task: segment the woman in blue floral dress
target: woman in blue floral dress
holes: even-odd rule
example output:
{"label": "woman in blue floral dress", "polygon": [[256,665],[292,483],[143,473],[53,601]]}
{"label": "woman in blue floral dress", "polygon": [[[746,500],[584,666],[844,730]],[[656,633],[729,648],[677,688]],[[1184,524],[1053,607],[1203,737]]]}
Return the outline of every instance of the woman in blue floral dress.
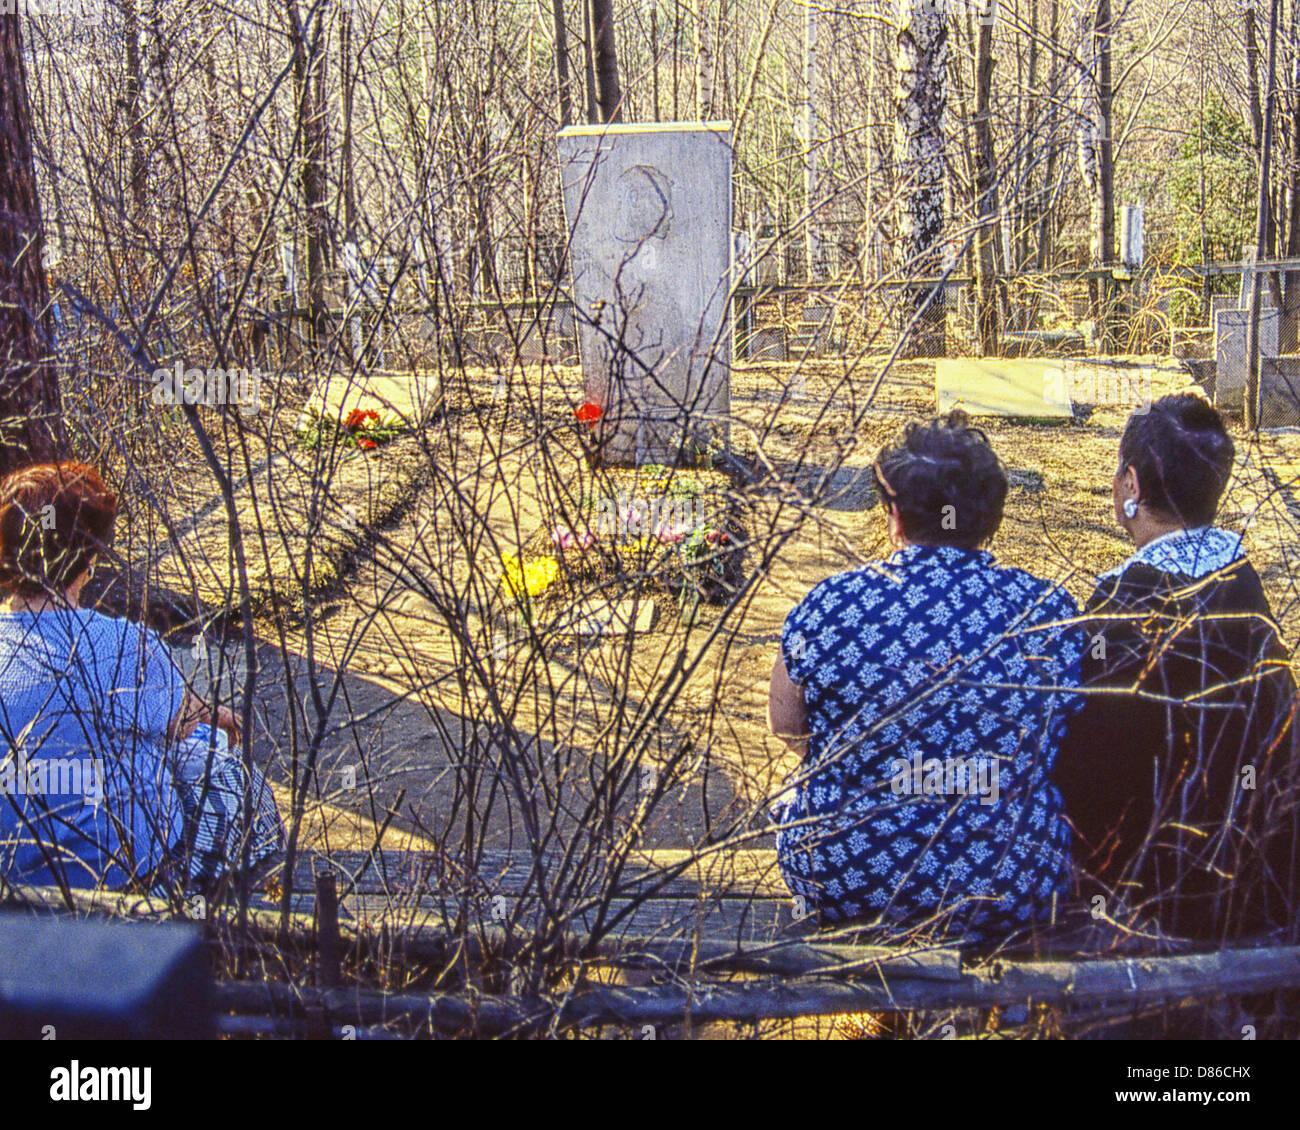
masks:
{"label": "woman in blue floral dress", "polygon": [[801,765],[777,810],[779,864],[796,900],[826,923],[850,921],[971,939],[996,939],[1053,919],[1070,886],[1070,834],[1050,772],[1068,718],[1081,704],[1077,693],[1083,637],[1073,600],[1064,590],[1019,569],[1000,567],[985,548],[1000,525],[1009,484],[984,434],[956,417],[912,425],[876,459],[875,477],[895,554],[818,583],[786,619],[770,692],[769,725],[801,755]]}

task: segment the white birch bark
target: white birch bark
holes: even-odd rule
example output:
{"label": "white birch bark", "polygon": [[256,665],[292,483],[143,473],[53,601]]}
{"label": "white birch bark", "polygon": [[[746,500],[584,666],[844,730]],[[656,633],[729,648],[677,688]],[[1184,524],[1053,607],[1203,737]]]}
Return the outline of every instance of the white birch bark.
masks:
{"label": "white birch bark", "polygon": [[820,281],[824,273],[821,248],[821,241],[816,206],[818,195],[818,142],[819,138],[817,104],[819,79],[818,26],[819,13],[816,5],[809,3],[805,8],[805,95],[803,109],[804,172],[806,217],[805,236],[808,282]]}
{"label": "white birch bark", "polygon": [[945,125],[947,102],[949,50],[949,0],[897,0],[897,59],[898,81],[895,133],[895,154],[900,185],[899,228],[903,257],[913,272],[930,273],[939,264],[945,221]]}
{"label": "white birch bark", "polygon": [[696,12],[697,90],[697,112],[700,120],[707,121],[713,119],[714,79],[714,55],[713,32],[710,16],[710,5],[708,0],[697,0],[698,8]]}
{"label": "white birch bark", "polygon": [[1076,150],[1081,176],[1087,192],[1091,211],[1090,234],[1090,259],[1093,266],[1102,262],[1103,202],[1101,171],[1101,142],[1104,125],[1100,92],[1098,43],[1093,31],[1091,11],[1085,8],[1081,22],[1079,56],[1081,72],[1077,86]]}

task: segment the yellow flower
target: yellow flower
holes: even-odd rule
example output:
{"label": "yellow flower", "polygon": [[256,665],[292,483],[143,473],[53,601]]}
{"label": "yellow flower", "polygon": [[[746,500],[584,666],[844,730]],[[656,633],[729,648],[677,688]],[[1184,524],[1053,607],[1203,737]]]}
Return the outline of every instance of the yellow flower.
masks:
{"label": "yellow flower", "polygon": [[512,554],[505,551],[502,555],[503,572],[502,581],[516,599],[539,596],[549,588],[559,574],[559,563],[555,558],[545,557],[522,563]]}

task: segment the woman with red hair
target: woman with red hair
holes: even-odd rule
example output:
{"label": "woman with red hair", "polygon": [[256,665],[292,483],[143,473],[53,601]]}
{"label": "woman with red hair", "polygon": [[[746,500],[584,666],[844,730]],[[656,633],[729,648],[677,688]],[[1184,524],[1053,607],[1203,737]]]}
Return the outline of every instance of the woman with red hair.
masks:
{"label": "woman with red hair", "polygon": [[80,596],[95,561],[111,544],[118,503],[94,468],[79,462],[39,463],[13,472],[0,483],[0,872],[9,882],[70,887],[116,887],[132,881],[152,881],[177,864],[186,885],[204,885],[243,865],[254,866],[279,850],[283,833],[265,780],[229,747],[239,736],[232,711],[221,707],[215,714],[189,689],[163,641],[145,627],[80,606]]}

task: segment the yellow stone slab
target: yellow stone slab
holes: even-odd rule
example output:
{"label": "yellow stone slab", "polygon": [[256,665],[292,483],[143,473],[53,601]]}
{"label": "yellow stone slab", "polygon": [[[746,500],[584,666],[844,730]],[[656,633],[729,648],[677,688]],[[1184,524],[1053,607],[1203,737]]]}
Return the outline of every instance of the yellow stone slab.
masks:
{"label": "yellow stone slab", "polygon": [[438,375],[434,372],[404,372],[400,373],[372,373],[338,374],[323,378],[307,407],[312,410],[336,419],[343,419],[352,409],[377,410],[386,416],[397,415],[411,425],[419,425],[428,421],[442,406],[442,392]]}
{"label": "yellow stone slab", "polygon": [[936,390],[938,411],[942,414],[959,407],[973,416],[1002,416],[1069,419],[1073,416],[1068,379],[1063,363],[1057,360],[974,358],[970,359],[941,359],[936,362]]}

